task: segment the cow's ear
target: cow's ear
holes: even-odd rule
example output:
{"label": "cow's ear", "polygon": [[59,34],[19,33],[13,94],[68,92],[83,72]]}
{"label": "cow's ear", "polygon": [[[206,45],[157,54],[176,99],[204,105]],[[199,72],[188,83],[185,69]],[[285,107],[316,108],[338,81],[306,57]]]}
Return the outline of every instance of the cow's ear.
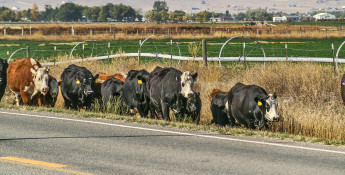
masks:
{"label": "cow's ear", "polygon": [[143,84],[141,83],[146,82],[146,80],[143,76],[139,75],[137,76],[138,82],[138,84]]}
{"label": "cow's ear", "polygon": [[59,87],[61,84],[62,80],[59,80],[58,83]]}
{"label": "cow's ear", "polygon": [[37,71],[32,68],[30,70],[33,75],[36,76],[37,72]]}
{"label": "cow's ear", "polygon": [[262,100],[261,98],[257,97],[255,97],[254,100],[257,105],[261,107],[263,105]]}
{"label": "cow's ear", "polygon": [[194,82],[198,80],[197,79],[198,73],[196,73],[192,75],[192,79],[193,77]]}
{"label": "cow's ear", "polygon": [[273,97],[273,99],[277,99],[277,95],[276,92],[274,92]]}
{"label": "cow's ear", "polygon": [[50,70],[48,67],[46,67],[45,72],[45,73],[49,74]]}
{"label": "cow's ear", "polygon": [[93,77],[94,79],[95,81],[99,76],[99,74],[97,74]]}

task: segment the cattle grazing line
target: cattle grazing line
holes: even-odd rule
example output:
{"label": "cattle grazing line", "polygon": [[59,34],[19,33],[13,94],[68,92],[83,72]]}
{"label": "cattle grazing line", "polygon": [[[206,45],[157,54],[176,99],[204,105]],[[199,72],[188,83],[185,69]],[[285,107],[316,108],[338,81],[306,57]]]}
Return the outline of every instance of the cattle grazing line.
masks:
{"label": "cattle grazing line", "polygon": [[156,132],[179,135],[206,138],[213,139],[230,141],[247,143],[265,145],[278,147],[305,150],[321,152],[337,154],[345,155],[345,151],[338,151],[325,149],[297,146],[274,143],[258,141],[254,141],[241,139],[238,139],[226,137],[214,136],[198,134],[189,133],[173,131],[164,130],[147,128],[141,127],[130,126],[124,125],[107,123],[103,122],[90,121],[86,120],[74,119],[55,117],[45,116],[41,115],[25,114],[20,113],[6,112],[0,111],[0,114],[15,115],[31,117],[42,118],[58,120],[67,121],[79,122],[86,123],[102,125],[126,128],[139,130]]}

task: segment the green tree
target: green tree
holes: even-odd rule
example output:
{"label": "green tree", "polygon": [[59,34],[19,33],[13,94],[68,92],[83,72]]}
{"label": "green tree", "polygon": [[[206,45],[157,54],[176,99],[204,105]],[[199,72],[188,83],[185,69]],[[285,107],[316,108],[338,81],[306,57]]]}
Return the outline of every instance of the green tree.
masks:
{"label": "green tree", "polygon": [[21,21],[22,19],[22,11],[17,11],[17,12],[15,16],[15,21]]}
{"label": "green tree", "polygon": [[37,4],[35,3],[32,8],[30,12],[30,19],[33,21],[38,21],[39,19],[39,13]]}
{"label": "green tree", "polygon": [[184,11],[176,10],[175,11],[169,14],[169,20],[171,20],[175,22],[179,22],[183,21],[183,18],[186,14]]}
{"label": "green tree", "polygon": [[51,7],[53,6],[49,5],[45,5],[45,10],[41,12],[40,16],[40,20],[41,19],[45,21],[53,21],[55,20],[55,16],[58,10]]}
{"label": "green tree", "polygon": [[15,14],[12,10],[8,9],[4,10],[3,9],[0,13],[0,21],[14,21],[15,19]]}
{"label": "green tree", "polygon": [[82,16],[82,7],[73,3],[66,3],[60,6],[56,15],[56,19],[62,21],[78,21]]}
{"label": "green tree", "polygon": [[251,9],[253,10],[248,10],[246,13],[246,18],[247,16],[248,20],[257,21],[272,20],[273,16],[273,14],[267,13],[268,12],[264,9]]}
{"label": "green tree", "polygon": [[83,11],[83,15],[89,19],[89,20],[93,21],[97,21],[99,16],[99,14],[101,10],[101,8],[97,6],[93,7],[85,7]]}
{"label": "green tree", "polygon": [[202,12],[200,12],[196,14],[196,20],[200,22],[205,22],[209,21],[212,15],[210,12],[206,11]]}
{"label": "green tree", "polygon": [[122,4],[118,4],[113,7],[110,12],[111,16],[118,21],[124,21],[122,20],[130,21],[134,21],[136,17],[136,11],[130,6],[124,5],[121,3]]}
{"label": "green tree", "polygon": [[104,7],[101,7],[100,10],[100,12],[99,12],[97,21],[102,22],[106,21],[107,19],[107,14]]}
{"label": "green tree", "polygon": [[161,11],[168,12],[168,7],[166,2],[164,1],[155,1],[153,7],[153,11],[157,11],[159,12]]}

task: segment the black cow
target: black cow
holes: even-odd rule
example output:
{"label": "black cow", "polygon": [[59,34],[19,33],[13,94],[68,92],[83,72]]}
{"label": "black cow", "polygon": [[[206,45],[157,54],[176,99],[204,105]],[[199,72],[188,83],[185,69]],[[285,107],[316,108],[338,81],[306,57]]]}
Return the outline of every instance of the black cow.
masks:
{"label": "black cow", "polygon": [[94,77],[91,72],[84,67],[80,67],[73,64],[71,65],[70,65],[65,69],[61,75],[61,92],[65,102],[65,107],[68,108],[74,109],[76,110],[84,107],[87,109],[89,109],[93,100],[94,96],[94,83],[97,78],[98,78],[98,74],[97,73]]}
{"label": "black cow", "polygon": [[263,88],[256,85],[245,85],[241,83],[237,83],[235,86],[230,89],[228,97],[229,113],[230,120],[232,127],[234,124],[234,119],[236,119],[239,123],[244,125],[248,128],[255,129],[256,126],[260,129],[267,125],[266,120],[274,121],[274,120],[280,118],[277,114],[276,109],[278,105],[276,101],[276,95],[268,94]]}
{"label": "black cow", "polygon": [[104,106],[105,105],[107,105],[108,101],[113,102],[114,98],[119,97],[121,96],[123,84],[125,84],[120,80],[116,78],[112,77],[104,81],[101,85],[101,94]]}
{"label": "black cow", "polygon": [[148,84],[148,88],[150,96],[150,105],[151,113],[152,117],[162,115],[165,120],[170,120],[169,113],[170,108],[177,114],[184,116],[187,100],[188,98],[192,98],[195,92],[193,90],[193,83],[196,81],[197,73],[192,75],[188,72],[182,72],[174,68],[166,68],[156,67],[154,71],[151,72]]}
{"label": "black cow", "polygon": [[124,83],[123,85],[122,92],[122,98],[123,102],[127,107],[131,109],[136,108],[140,114],[141,117],[147,117],[149,110],[149,94],[146,87],[146,84],[149,78],[149,73],[145,70],[132,70],[128,72],[127,78]]}
{"label": "black cow", "polygon": [[218,92],[213,98],[211,102],[211,110],[213,119],[212,119],[211,123],[215,123],[215,124],[223,126],[228,125],[235,122],[234,120],[232,121],[230,121],[228,116],[229,112],[228,103],[228,93],[220,92]]}
{"label": "black cow", "polygon": [[186,105],[186,109],[185,111],[188,117],[189,115],[195,123],[199,124],[200,119],[200,115],[202,104],[202,102],[200,96],[200,92],[195,92],[192,97],[187,99]]}
{"label": "black cow", "polygon": [[1,100],[4,94],[7,84],[7,71],[8,65],[7,60],[4,59],[0,59],[0,100]]}

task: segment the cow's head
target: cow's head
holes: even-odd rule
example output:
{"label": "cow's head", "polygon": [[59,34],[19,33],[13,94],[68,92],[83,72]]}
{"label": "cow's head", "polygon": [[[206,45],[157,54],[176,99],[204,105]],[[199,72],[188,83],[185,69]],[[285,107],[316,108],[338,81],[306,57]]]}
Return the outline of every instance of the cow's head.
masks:
{"label": "cow's head", "polygon": [[98,78],[99,74],[97,74],[94,76],[93,77],[91,73],[89,74],[81,74],[77,76],[76,77],[75,83],[79,86],[80,86],[79,91],[79,95],[80,93],[81,97],[86,97],[94,93],[93,87],[94,89],[94,83],[97,78]]}
{"label": "cow's head", "polygon": [[196,73],[192,75],[191,74],[189,71],[185,71],[187,72],[183,72],[183,74],[181,76],[181,94],[186,98],[191,98],[195,92],[193,90],[193,85],[195,81],[196,83],[198,73]]}
{"label": "cow's head", "polygon": [[279,120],[279,115],[277,113],[277,109],[278,105],[277,100],[276,102],[277,97],[276,93],[272,94],[269,94],[267,99],[266,102],[266,112],[265,116],[268,121],[272,121]]}
{"label": "cow's head", "polygon": [[266,117],[266,113],[267,103],[266,105],[267,96],[258,96],[254,98],[255,103],[254,108],[253,115],[254,113],[254,125],[261,129],[265,126],[266,122],[265,115]]}
{"label": "cow's head", "polygon": [[6,60],[4,60],[0,59],[0,76],[1,74],[0,79],[0,84],[5,83],[6,83],[6,75],[7,77],[6,73],[8,66],[8,64]]}
{"label": "cow's head", "polygon": [[33,82],[35,86],[35,90],[39,91],[40,92],[44,95],[46,95],[49,91],[48,80],[49,82],[49,71],[50,71],[48,67],[44,68],[39,68],[36,70],[32,68],[31,67],[31,72],[33,76]]}
{"label": "cow's head", "polygon": [[49,92],[52,97],[55,98],[58,96],[59,90],[59,85],[56,79],[52,78],[51,77],[49,84],[50,89]]}

